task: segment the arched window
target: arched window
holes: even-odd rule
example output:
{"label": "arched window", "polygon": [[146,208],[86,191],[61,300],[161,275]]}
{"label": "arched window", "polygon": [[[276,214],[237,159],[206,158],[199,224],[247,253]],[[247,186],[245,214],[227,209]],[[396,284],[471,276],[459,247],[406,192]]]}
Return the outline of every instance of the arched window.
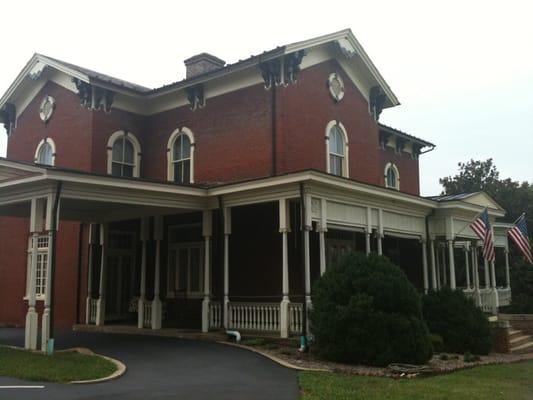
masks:
{"label": "arched window", "polygon": [[35,154],[35,163],[44,165],[53,166],[55,165],[55,145],[52,139],[47,138],[42,140],[37,147]]}
{"label": "arched window", "polygon": [[385,186],[388,188],[392,188],[398,190],[400,189],[400,178],[398,170],[396,166],[392,163],[388,163],[385,168],[385,172],[384,176],[385,180]]}
{"label": "arched window", "polygon": [[342,123],[336,121],[332,121],[327,125],[326,132],[327,166],[327,171],[331,174],[345,177],[349,177],[348,158],[348,139],[346,131]]}
{"label": "arched window", "polygon": [[108,174],[121,177],[139,177],[140,165],[140,159],[141,155],[140,150],[140,144],[133,134],[125,131],[119,131],[110,136],[108,143]]}
{"label": "arched window", "polygon": [[195,146],[193,133],[187,127],[182,127],[172,133],[167,144],[168,164],[168,168],[167,177],[169,181],[180,183],[194,183],[194,150]]}

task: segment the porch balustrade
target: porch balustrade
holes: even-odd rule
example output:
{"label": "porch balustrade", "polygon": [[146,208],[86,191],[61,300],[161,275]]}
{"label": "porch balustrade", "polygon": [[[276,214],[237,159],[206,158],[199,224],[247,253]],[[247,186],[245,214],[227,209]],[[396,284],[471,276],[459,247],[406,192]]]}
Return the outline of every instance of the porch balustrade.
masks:
{"label": "porch balustrade", "polygon": [[143,327],[146,328],[150,328],[152,324],[152,303],[150,302],[145,302],[143,306]]}
{"label": "porch balustrade", "polygon": [[289,303],[289,327],[290,333],[297,334],[302,333],[303,315],[303,305],[300,303]]}
{"label": "porch balustrade", "polygon": [[210,302],[209,307],[209,329],[217,329],[221,327],[221,306],[219,302]]}
{"label": "porch balustrade", "polygon": [[98,300],[93,298],[90,299],[89,318],[89,323],[94,324],[96,323],[97,311],[97,304]]}
{"label": "porch balustrade", "polygon": [[236,329],[254,331],[272,332],[280,330],[280,303],[256,303],[234,302],[228,303],[229,329]]}
{"label": "porch balustrade", "polygon": [[502,289],[498,289],[499,302],[499,306],[507,306],[511,304],[511,288],[500,288]]}

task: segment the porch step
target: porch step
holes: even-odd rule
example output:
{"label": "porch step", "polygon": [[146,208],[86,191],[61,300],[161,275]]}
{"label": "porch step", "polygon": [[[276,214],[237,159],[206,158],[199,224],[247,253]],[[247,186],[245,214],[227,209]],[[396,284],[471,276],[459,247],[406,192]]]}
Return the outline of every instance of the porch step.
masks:
{"label": "porch step", "polygon": [[511,353],[515,354],[519,354],[532,353],[533,351],[533,340],[531,341],[530,341],[515,347],[511,347]]}
{"label": "porch step", "polygon": [[521,330],[514,329],[510,329],[509,332],[509,339],[513,340],[511,339],[521,336],[525,335],[524,334]]}
{"label": "porch step", "polygon": [[533,337],[530,335],[524,334],[522,333],[521,335],[517,335],[511,338],[509,342],[511,348],[514,348],[526,343],[531,342],[533,342]]}

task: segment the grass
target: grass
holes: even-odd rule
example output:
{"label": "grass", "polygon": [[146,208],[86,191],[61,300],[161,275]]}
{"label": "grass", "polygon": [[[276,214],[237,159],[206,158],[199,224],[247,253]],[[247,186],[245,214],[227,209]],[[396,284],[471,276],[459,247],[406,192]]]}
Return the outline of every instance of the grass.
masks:
{"label": "grass", "polygon": [[427,378],[404,379],[396,380],[388,378],[366,377],[330,373],[310,372],[302,372],[299,376],[300,386],[302,390],[301,400],[337,399],[364,400],[420,400],[424,399],[439,400],[449,399],[460,400],[510,399],[515,400],[533,399],[533,361],[520,363],[485,366]]}
{"label": "grass", "polygon": [[19,349],[0,346],[0,376],[9,376],[31,381],[43,381],[65,383],[75,380],[85,380],[102,378],[111,374],[116,371],[116,366],[112,362],[93,355],[86,355],[75,352],[57,352],[51,356]]}

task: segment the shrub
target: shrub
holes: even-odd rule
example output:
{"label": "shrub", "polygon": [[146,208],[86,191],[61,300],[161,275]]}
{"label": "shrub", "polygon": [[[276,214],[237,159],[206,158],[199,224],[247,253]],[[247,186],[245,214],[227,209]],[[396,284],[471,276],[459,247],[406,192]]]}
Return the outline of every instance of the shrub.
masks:
{"label": "shrub", "polygon": [[453,291],[448,288],[444,288],[436,292],[431,292],[423,297],[423,310],[424,318],[430,331],[441,336],[444,343],[444,350],[448,352],[457,353],[461,353],[470,352],[474,354],[486,354],[490,351],[491,345],[491,333],[488,319],[479,308],[477,308],[472,300],[467,298],[461,290]]}
{"label": "shrub", "polygon": [[385,258],[373,255],[368,257],[362,254],[355,253],[344,256],[315,283],[313,290],[313,308],[310,315],[317,351],[322,357],[336,361],[371,365],[384,366],[392,362],[420,364],[425,362],[433,355],[427,328],[422,318],[420,297],[401,269]]}
{"label": "shrub", "polygon": [[464,355],[463,359],[465,363],[468,363],[480,361],[480,357],[476,355],[471,354],[470,352],[466,352]]}
{"label": "shrub", "polygon": [[432,346],[433,350],[438,353],[444,351],[444,344],[443,340],[441,336],[436,334],[430,334],[429,336]]}

